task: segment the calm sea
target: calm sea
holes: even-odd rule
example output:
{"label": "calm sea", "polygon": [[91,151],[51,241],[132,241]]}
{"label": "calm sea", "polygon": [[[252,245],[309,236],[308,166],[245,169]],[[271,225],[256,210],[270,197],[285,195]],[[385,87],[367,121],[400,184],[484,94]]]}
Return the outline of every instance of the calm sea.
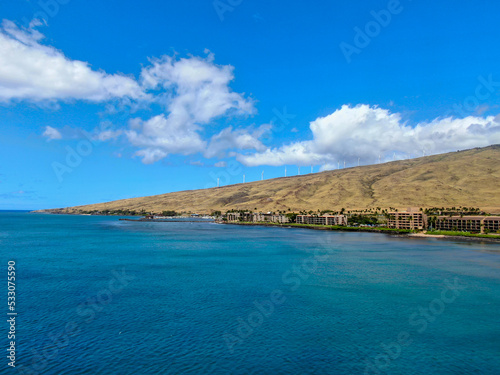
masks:
{"label": "calm sea", "polygon": [[[41,374],[425,374],[500,374],[500,246],[495,244],[392,237],[380,234],[328,232],[297,229],[246,227],[208,223],[156,223],[119,221],[116,217],[76,216],[0,212],[0,246],[3,277],[3,311],[7,313],[7,265],[10,260],[16,261],[16,369],[9,368],[5,354],[0,361],[0,373]],[[4,322],[0,331],[4,353],[8,352],[8,323]]]}

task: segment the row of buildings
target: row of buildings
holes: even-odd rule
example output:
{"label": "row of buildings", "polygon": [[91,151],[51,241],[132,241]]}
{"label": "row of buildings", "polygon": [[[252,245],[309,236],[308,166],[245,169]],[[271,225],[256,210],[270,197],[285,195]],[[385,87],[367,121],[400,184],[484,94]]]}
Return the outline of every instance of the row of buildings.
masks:
{"label": "row of buildings", "polygon": [[391,228],[417,230],[422,230],[431,227],[435,230],[452,231],[461,231],[475,233],[481,233],[496,232],[500,231],[500,216],[469,216],[465,215],[439,216],[429,217],[417,209],[410,207],[407,211],[401,212],[390,212],[387,225]]}
{"label": "row of buildings", "polygon": [[245,222],[266,222],[283,223],[287,223],[291,220],[286,215],[278,214],[274,214],[270,212],[266,213],[237,212],[229,212],[225,215],[228,222],[236,222],[240,221]]}
{"label": "row of buildings", "polygon": [[[430,228],[435,230],[452,231],[461,231],[475,233],[481,233],[500,232],[500,216],[469,216],[465,215],[445,216],[429,216],[424,213],[418,208],[409,208],[405,211],[399,212],[391,212],[387,213],[387,227],[391,228],[411,230],[424,230]],[[228,222],[259,222],[290,223],[290,217],[282,214],[266,213],[238,212],[230,212],[225,215]],[[299,224],[307,224],[337,226],[348,226],[348,216],[344,215],[334,215],[326,214],[324,215],[297,215],[295,221]]]}
{"label": "row of buildings", "polygon": [[[236,222],[240,221],[247,222],[264,222],[285,223],[289,223],[291,219],[287,216],[282,214],[274,214],[270,212],[266,213],[236,212],[231,212],[226,214],[226,218],[228,222]],[[347,226],[348,222],[346,215],[297,215],[296,219],[296,223],[303,224],[332,225],[343,225]]]}

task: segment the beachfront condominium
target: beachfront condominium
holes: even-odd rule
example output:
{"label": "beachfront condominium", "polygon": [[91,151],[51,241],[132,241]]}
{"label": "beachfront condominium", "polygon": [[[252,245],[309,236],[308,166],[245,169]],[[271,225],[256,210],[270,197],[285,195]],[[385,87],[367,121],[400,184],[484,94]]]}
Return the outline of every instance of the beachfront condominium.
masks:
{"label": "beachfront condominium", "polygon": [[435,227],[436,230],[453,231],[461,231],[475,233],[481,233],[500,232],[500,216],[439,216],[436,218]]}
{"label": "beachfront condominium", "polygon": [[225,215],[228,222],[236,222],[240,221],[247,222],[266,222],[283,223],[287,223],[290,221],[288,216],[281,214],[275,214],[271,212],[265,213],[238,212],[229,212]]}
{"label": "beachfront condominium", "polygon": [[235,222],[240,221],[249,222],[253,221],[252,214],[253,213],[247,212],[227,212],[226,217],[228,222]]}
{"label": "beachfront condominium", "polygon": [[301,224],[329,225],[336,225],[347,226],[348,222],[347,216],[343,215],[298,215],[296,219],[296,223]]}
{"label": "beachfront condominium", "polygon": [[403,229],[414,230],[421,230],[425,228],[427,219],[425,214],[422,213],[419,208],[409,208],[405,211],[401,212],[396,211],[387,213],[389,216],[387,224],[389,228]]}
{"label": "beachfront condominium", "polygon": [[283,223],[287,223],[290,221],[288,216],[281,214],[276,214],[269,212],[267,213],[253,213],[253,221],[256,222],[268,222]]}

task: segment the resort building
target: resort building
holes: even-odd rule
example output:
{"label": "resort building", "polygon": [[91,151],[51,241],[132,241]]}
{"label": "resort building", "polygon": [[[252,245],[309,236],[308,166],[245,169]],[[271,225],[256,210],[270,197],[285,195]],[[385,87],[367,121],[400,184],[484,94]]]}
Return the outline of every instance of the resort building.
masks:
{"label": "resort building", "polygon": [[500,217],[498,216],[490,216],[484,218],[483,223],[484,224],[483,231],[500,233]]}
{"label": "resort building", "polygon": [[245,222],[268,222],[285,223],[289,223],[289,218],[285,215],[274,214],[270,212],[266,213],[236,212],[230,212],[226,214],[227,222],[236,222],[240,221]]}
{"label": "resort building", "polygon": [[497,232],[500,230],[500,216],[440,216],[436,218],[435,228],[436,230],[451,231],[461,231],[474,233]]}
{"label": "resort building", "polygon": [[250,212],[245,212],[241,214],[242,220],[242,221],[246,222],[250,222],[253,221],[253,214]]}
{"label": "resort building", "polygon": [[427,220],[426,215],[421,212],[418,208],[408,208],[407,211],[399,212],[388,212],[389,218],[386,225],[390,228],[403,229],[413,230],[417,229],[420,230],[426,228],[426,224]]}
{"label": "resort building", "polygon": [[270,212],[266,213],[253,213],[253,221],[256,222],[272,222],[272,218],[273,214]]}
{"label": "resort building", "polygon": [[289,218],[285,215],[278,214],[274,214],[270,212],[266,213],[254,213],[253,216],[253,221],[256,222],[268,222],[283,223],[287,223],[289,222]]}
{"label": "resort building", "polygon": [[347,216],[343,215],[324,215],[320,216],[314,215],[297,215],[296,223],[303,224],[329,225],[340,225],[347,226],[348,222]]}
{"label": "resort building", "polygon": [[231,212],[226,214],[227,221],[230,222],[239,221],[240,213],[235,212]]}
{"label": "resort building", "polygon": [[278,215],[273,215],[272,220],[273,222],[282,223],[289,223],[290,221],[289,217],[285,215],[281,215],[282,214]]}
{"label": "resort building", "polygon": [[252,214],[253,213],[247,212],[242,212],[244,213],[236,212],[228,212],[226,215],[228,223],[229,222],[233,222],[240,221],[249,222],[253,221]]}

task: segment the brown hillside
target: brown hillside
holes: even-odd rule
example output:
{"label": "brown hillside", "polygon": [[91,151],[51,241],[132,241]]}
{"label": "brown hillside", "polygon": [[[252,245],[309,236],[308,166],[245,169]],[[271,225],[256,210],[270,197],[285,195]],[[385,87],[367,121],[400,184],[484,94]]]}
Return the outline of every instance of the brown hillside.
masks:
{"label": "brown hillside", "polygon": [[488,147],[406,160],[291,177],[274,179],[202,190],[184,191],[152,196],[67,208],[68,212],[77,212],[83,210],[126,209],[159,212],[166,210],[185,212],[209,213],[215,210],[246,209],[268,211],[287,210],[298,211],[302,210],[347,209],[362,209],[376,207],[386,208],[390,207],[403,208],[411,206],[422,207],[443,206],[448,207],[461,205],[479,207],[488,211],[498,211],[500,207],[500,144]]}

